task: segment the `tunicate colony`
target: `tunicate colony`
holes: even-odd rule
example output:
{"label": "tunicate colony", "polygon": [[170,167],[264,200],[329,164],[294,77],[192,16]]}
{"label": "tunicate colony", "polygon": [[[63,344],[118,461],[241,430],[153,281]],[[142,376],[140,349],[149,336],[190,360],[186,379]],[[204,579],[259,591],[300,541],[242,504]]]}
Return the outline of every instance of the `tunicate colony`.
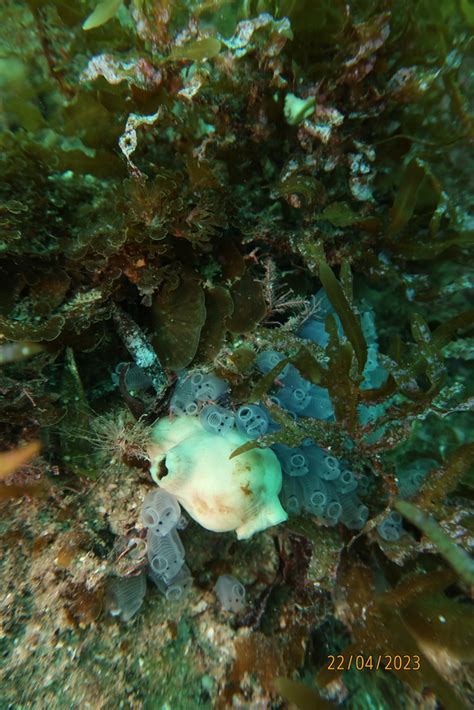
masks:
{"label": "tunicate colony", "polygon": [[[181,512],[180,506],[176,498],[159,487],[146,496],[142,508],[141,521],[147,529],[146,541],[148,564],[148,576],[162,594],[171,602],[179,601],[191,587],[192,581],[191,573],[185,562],[184,548],[177,531],[186,527],[187,521]],[[142,570],[138,575],[114,579],[110,589],[113,602],[112,615],[119,615],[123,621],[128,621],[137,613],[143,602],[146,591],[146,573]],[[245,607],[245,588],[234,576],[222,575],[218,578],[215,588],[216,594],[224,610],[240,613]]]}
{"label": "tunicate colony", "polygon": [[[339,521],[351,529],[363,528],[368,516],[368,509],[357,496],[358,480],[345,460],[338,459],[308,439],[300,447],[292,448],[279,444],[272,447],[280,462],[283,473],[283,483],[279,499],[289,515],[309,511],[327,525],[336,525]],[[245,404],[235,412],[223,406],[228,389],[227,384],[214,375],[196,372],[179,379],[170,403],[170,412],[175,416],[198,415],[204,428],[211,433],[219,434],[236,429],[251,439],[279,429],[262,402]],[[334,409],[327,390],[305,380],[294,366],[287,364],[279,374],[269,399],[284,409],[295,419],[302,416],[334,421]],[[324,292],[315,295],[315,314],[304,323],[298,334],[301,338],[311,340],[323,348],[328,344],[328,336],[324,324],[327,315],[333,314],[342,333],[342,327]],[[368,359],[364,374],[364,386],[379,387],[386,377],[386,371],[379,365],[377,356],[378,348],[372,313],[367,311],[363,316],[364,331],[368,342]],[[263,375],[273,369],[285,356],[277,351],[263,351],[257,356],[256,365]],[[366,414],[362,409],[360,416],[365,419]]]}
{"label": "tunicate colony", "polygon": [[[358,497],[357,492],[364,489],[366,481],[363,475],[356,476],[345,459],[337,458],[308,438],[298,448],[277,444],[271,447],[281,464],[283,480],[279,501],[289,515],[309,512],[326,525],[344,524],[348,529],[362,529],[368,518],[368,508]],[[237,430],[251,440],[279,428],[262,402],[245,404],[235,411],[230,408],[229,385],[214,374],[196,371],[191,374],[181,373],[170,402],[170,416],[175,417],[197,417],[205,431],[218,436]],[[180,600],[192,584],[191,574],[185,563],[184,549],[177,531],[186,524],[176,497],[160,487],[145,496],[141,520],[147,531],[148,576],[168,600]],[[335,420],[334,410],[328,390],[306,381],[294,366],[287,364],[276,378],[268,399],[288,412],[293,418],[306,417],[331,421]],[[363,373],[362,388],[378,388],[384,383],[388,373],[379,363],[377,337],[373,315],[369,310],[360,315],[368,349],[368,357]],[[315,304],[314,314],[298,330],[298,336],[325,348],[329,339],[325,326],[327,316],[332,314],[342,335],[342,324],[322,289],[314,298]],[[126,584],[115,596],[123,619],[130,619],[141,605],[145,591],[144,573],[138,576],[125,579]],[[235,612],[242,611],[245,601],[245,590],[242,584],[228,574],[217,581],[215,591],[224,609]],[[436,462],[420,459],[405,471],[399,482],[401,497],[410,497],[418,488],[427,472]],[[403,529],[401,516],[392,510],[377,528],[379,536],[388,542],[399,539]],[[272,370],[286,356],[276,351],[261,351],[257,357],[256,366],[263,375]],[[372,409],[360,404],[358,414],[362,425],[374,418]],[[140,379],[134,371],[134,379]]]}

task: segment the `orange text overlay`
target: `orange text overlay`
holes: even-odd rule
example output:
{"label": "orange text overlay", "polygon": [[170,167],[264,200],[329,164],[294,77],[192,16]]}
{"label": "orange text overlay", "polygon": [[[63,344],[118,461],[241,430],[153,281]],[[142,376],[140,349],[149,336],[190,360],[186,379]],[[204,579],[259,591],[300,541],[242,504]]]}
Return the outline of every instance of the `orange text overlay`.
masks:
{"label": "orange text overlay", "polygon": [[389,670],[393,671],[408,670],[420,671],[420,656],[416,655],[373,655],[351,654],[349,655],[328,655],[328,670],[339,671],[344,671],[354,669],[361,671],[364,670]]}

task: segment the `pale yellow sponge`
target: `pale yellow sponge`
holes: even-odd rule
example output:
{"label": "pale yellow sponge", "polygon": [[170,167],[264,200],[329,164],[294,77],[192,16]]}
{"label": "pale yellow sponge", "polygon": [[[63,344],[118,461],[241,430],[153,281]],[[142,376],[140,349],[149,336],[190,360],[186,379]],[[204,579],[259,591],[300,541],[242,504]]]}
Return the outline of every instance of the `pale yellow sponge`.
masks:
{"label": "pale yellow sponge", "polygon": [[245,539],[260,531],[285,521],[288,517],[278,498],[282,483],[282,475],[279,460],[272,450],[256,448],[230,459],[231,452],[248,441],[247,437],[236,430],[215,434],[206,431],[198,418],[184,416],[173,419],[166,418],[159,421],[153,429],[153,444],[147,449],[152,463],[151,474],[157,484],[175,496],[191,517],[208,530],[219,532],[235,530],[239,539]]}

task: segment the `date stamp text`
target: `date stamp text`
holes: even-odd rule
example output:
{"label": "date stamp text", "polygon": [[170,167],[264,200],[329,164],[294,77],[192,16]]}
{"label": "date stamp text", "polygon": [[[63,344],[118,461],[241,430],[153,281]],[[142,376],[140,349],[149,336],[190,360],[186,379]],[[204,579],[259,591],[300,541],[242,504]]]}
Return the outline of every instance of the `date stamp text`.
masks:
{"label": "date stamp text", "polygon": [[383,670],[390,671],[411,670],[415,671],[420,670],[420,656],[416,655],[388,655],[374,655],[350,654],[348,655],[328,655],[328,670],[339,671],[346,671],[354,668],[359,671],[366,670]]}

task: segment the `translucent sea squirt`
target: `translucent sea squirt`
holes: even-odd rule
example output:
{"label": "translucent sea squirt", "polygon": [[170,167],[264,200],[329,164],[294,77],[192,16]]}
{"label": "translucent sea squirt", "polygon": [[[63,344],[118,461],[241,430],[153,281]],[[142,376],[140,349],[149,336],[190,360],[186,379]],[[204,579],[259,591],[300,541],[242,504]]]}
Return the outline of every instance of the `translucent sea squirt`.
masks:
{"label": "translucent sea squirt", "polygon": [[239,539],[245,539],[260,531],[285,521],[288,517],[278,498],[282,483],[281,467],[277,456],[269,449],[254,449],[230,459],[232,452],[247,441],[248,437],[235,430],[215,434],[205,430],[199,419],[185,416],[172,419],[165,418],[159,421],[153,431],[153,444],[149,445],[148,452],[152,463],[151,475],[158,485],[174,495],[194,520],[210,531],[221,532],[235,530]]}

